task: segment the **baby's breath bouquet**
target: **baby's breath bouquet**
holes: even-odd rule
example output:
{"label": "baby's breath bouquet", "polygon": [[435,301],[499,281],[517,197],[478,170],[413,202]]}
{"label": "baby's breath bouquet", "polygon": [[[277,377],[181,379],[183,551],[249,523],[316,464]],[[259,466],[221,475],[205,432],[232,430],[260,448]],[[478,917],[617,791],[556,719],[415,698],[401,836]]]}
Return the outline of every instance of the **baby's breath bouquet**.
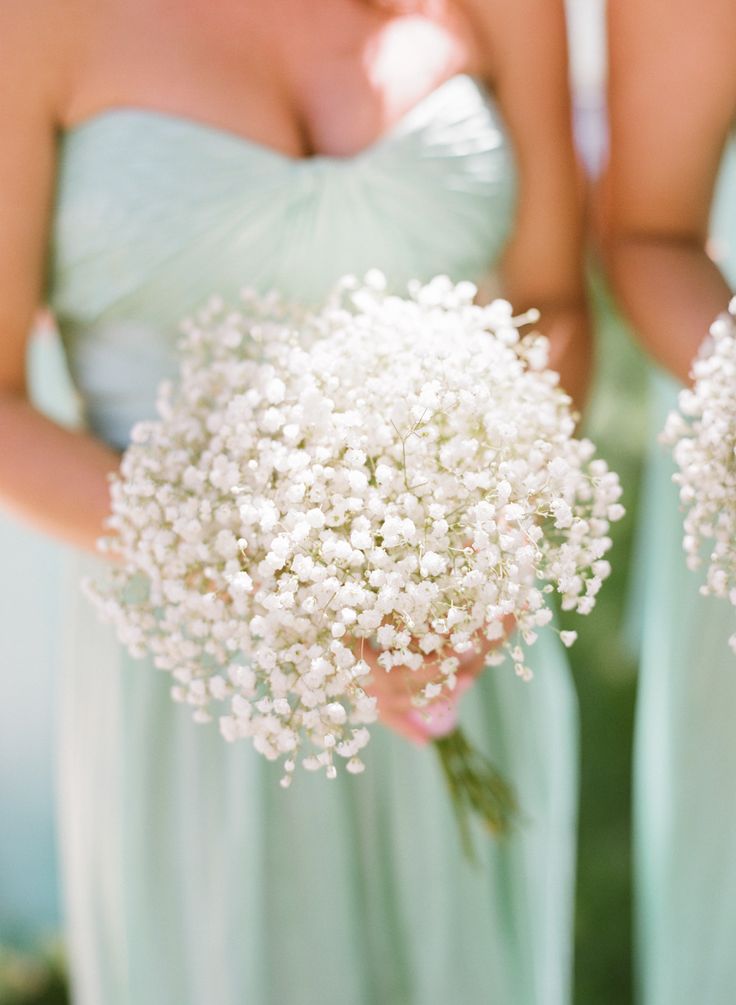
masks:
{"label": "baby's breath bouquet", "polygon": [[[435,678],[415,689],[414,700],[431,717],[434,703],[456,687],[459,655],[492,641],[487,663],[496,667],[507,659],[521,679],[531,677],[520,641],[530,646],[553,617],[548,595],[558,592],[563,609],[589,613],[608,570],[609,522],[621,516],[619,481],[585,439],[576,439],[570,401],[547,366],[547,341],[519,331],[536,317],[514,318],[508,302],[474,305],[475,287],[440,277],[425,285],[411,284],[406,298],[386,294],[382,275],[371,272],[362,284],[345,278],[323,308],[309,311],[246,292],[237,311],[214,301],[184,329],[179,382],[161,387],[157,420],[139,423],[112,486],[111,546],[123,561],[106,582],[91,588],[97,604],[134,655],[147,655],[174,678],[173,698],[193,705],[196,721],[208,722],[215,713],[226,740],[246,738],[268,759],[283,761],[283,786],[288,786],[298,763],[334,778],[340,764],[357,774],[378,708],[366,689],[370,671],[363,647],[378,649],[381,672],[436,666]],[[461,820],[474,807],[496,831],[507,824],[514,803],[509,789],[457,731],[438,743]],[[516,632],[509,638],[505,628],[513,617]]]}
{"label": "baby's breath bouquet", "polygon": [[[702,594],[729,598],[736,606],[736,297],[725,312],[710,327],[710,338],[705,341],[692,367],[693,387],[681,390],[678,400],[679,410],[670,413],[661,440],[673,446],[673,454],[678,469],[673,478],[680,488],[680,500],[685,511],[683,544],[689,569],[696,570],[703,565],[704,551],[709,552],[705,581],[700,588]],[[730,647],[736,652],[736,633],[729,640]]]}

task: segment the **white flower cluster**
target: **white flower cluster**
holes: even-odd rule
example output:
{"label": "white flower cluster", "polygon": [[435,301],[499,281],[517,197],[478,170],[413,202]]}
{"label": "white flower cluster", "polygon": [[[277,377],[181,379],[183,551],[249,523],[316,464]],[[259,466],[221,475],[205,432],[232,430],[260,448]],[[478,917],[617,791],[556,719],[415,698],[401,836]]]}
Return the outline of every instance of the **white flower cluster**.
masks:
{"label": "white flower cluster", "polygon": [[[680,487],[680,500],[685,510],[683,543],[689,569],[696,570],[702,565],[704,549],[710,550],[705,581],[700,593],[728,598],[736,606],[736,297],[726,312],[714,322],[692,369],[693,387],[682,390],[678,398],[679,412],[670,412],[661,440],[674,446],[673,455],[679,469],[672,478]],[[730,647],[736,651],[736,633],[729,640]]]}
{"label": "white flower cluster", "polygon": [[508,302],[474,306],[475,287],[440,277],[425,285],[411,284],[408,298],[386,295],[381,274],[370,273],[363,284],[345,278],[324,308],[308,313],[247,293],[240,310],[231,312],[214,302],[185,331],[179,384],[161,388],[158,420],[139,424],[113,484],[112,544],[125,561],[109,583],[91,588],[97,603],[133,654],[148,654],[175,678],[173,698],[192,704],[197,721],[208,721],[219,703],[221,733],[230,740],[247,736],[268,759],[284,758],[287,785],[298,760],[334,778],[339,758],[357,773],[377,707],[361,685],[370,669],[360,655],[367,640],[380,650],[380,666],[420,668],[428,658],[436,663],[437,678],[415,695],[420,704],[455,686],[458,654],[477,646],[480,635],[499,644],[487,661],[495,666],[509,654],[519,676],[530,676],[520,644],[504,636],[504,619],[512,615],[526,644],[553,618],[545,595],[559,590],[563,608],[587,614],[608,571],[609,522],[622,514],[619,483],[588,441],[575,439],[570,403],[547,366],[547,341],[536,333],[522,337]]}

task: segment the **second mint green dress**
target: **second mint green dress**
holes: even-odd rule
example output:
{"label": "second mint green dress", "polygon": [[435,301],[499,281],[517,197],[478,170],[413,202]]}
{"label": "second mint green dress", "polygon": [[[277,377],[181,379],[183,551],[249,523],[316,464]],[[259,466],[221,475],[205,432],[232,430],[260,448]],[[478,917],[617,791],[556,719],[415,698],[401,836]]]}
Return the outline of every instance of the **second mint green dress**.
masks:
{"label": "second mint green dress", "polygon": [[[279,771],[245,745],[227,746],[215,729],[193,725],[188,710],[172,703],[166,676],[128,658],[74,588],[69,610],[59,763],[59,798],[68,935],[76,1005],[563,1005],[569,1002],[576,802],[576,707],[567,665],[553,634],[542,638],[530,659],[537,675],[530,685],[517,680],[510,665],[489,670],[464,700],[464,724],[517,788],[523,816],[516,833],[502,845],[479,834],[480,866],[464,862],[449,801],[435,756],[378,727],[368,748],[366,774],[330,782],[302,772],[287,793],[278,786]],[[105,112],[63,137],[53,229],[50,296],[91,430],[121,449],[135,420],[152,414],[156,384],[174,368],[177,321],[216,292],[235,299],[241,286],[276,287],[288,296],[317,302],[341,274],[380,267],[398,290],[412,277],[484,278],[498,260],[513,217],[514,171],[502,125],[481,86],[461,75],[431,93],[385,137],[354,158],[295,161],[239,137],[183,118],[132,108]],[[80,557],[75,578],[96,564]]]}
{"label": "second mint green dress", "polygon": [[[698,594],[705,573],[688,571],[682,546],[683,521],[670,451],[655,441],[671,409],[677,408],[678,383],[659,372],[652,379],[651,449],[645,475],[640,542],[638,596],[642,647],[636,727],[634,805],[638,954],[641,1005],[732,1005],[736,1000],[736,658],[727,641],[736,630],[736,609],[725,600]],[[719,254],[719,264],[732,283],[736,280],[736,152],[732,148],[724,163],[712,224],[713,247]]]}

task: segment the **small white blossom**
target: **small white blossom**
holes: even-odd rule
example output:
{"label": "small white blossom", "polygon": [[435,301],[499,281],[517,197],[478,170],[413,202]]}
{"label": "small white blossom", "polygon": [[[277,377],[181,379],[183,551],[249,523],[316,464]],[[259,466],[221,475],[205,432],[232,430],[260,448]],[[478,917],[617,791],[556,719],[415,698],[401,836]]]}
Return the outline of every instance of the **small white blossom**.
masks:
{"label": "small white blossom", "polygon": [[422,576],[427,577],[434,577],[443,572],[447,564],[447,560],[442,556],[434,552],[430,551],[424,554],[420,560],[420,567]]}

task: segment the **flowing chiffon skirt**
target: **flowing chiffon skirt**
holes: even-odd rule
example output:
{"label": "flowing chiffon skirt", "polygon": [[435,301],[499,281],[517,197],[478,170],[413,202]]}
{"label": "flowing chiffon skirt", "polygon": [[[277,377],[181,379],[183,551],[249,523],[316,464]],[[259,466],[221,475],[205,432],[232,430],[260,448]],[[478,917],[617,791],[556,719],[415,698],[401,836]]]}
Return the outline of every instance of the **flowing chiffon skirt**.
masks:
{"label": "flowing chiffon skirt", "polygon": [[517,830],[502,843],[476,832],[477,866],[463,859],[451,806],[433,749],[416,747],[378,727],[367,751],[368,770],[358,778],[343,773],[334,783],[301,770],[288,792],[278,786],[279,771],[244,744],[227,745],[214,726],[195,726],[188,710],[170,700],[168,676],[126,656],[80,595],[71,619],[70,660],[65,676],[60,771],[63,850],[69,897],[69,936],[78,1005],[445,1005],[561,1005],[569,1001],[576,802],[576,704],[567,667],[554,635],[542,636],[531,659],[537,675],[529,684],[516,678],[510,665],[489,669],[463,702],[466,728],[514,783],[522,810]]}
{"label": "flowing chiffon skirt", "polygon": [[[671,480],[674,466],[662,447],[654,446],[645,484],[641,598],[642,642],[635,753],[635,857],[638,886],[638,928],[642,1001],[648,1005],[731,1005],[736,999],[736,955],[733,941],[736,924],[736,794],[732,781],[736,774],[736,658],[727,643],[736,626],[736,610],[723,599],[699,596],[698,588],[704,576],[687,571],[682,544],[682,520],[676,487]],[[654,385],[654,425],[661,430],[668,410],[676,405],[677,384],[659,376]]]}

